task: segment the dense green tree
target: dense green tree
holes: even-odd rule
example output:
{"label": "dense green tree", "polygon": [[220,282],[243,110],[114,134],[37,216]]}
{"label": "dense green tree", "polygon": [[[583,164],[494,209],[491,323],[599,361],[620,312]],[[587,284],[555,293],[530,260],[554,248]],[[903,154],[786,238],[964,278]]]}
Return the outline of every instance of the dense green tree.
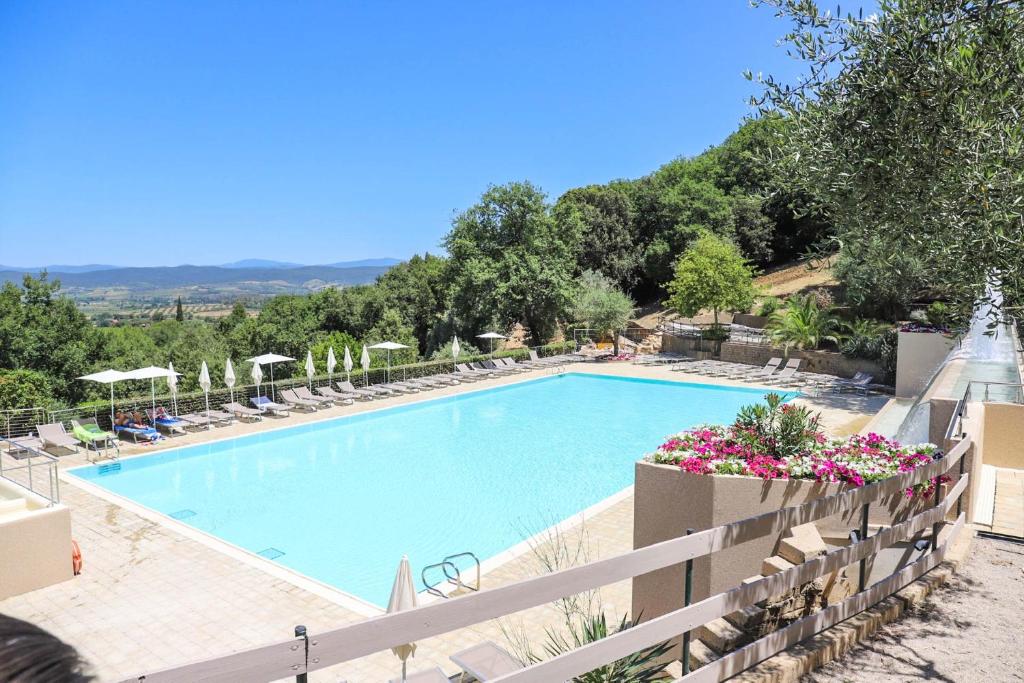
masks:
{"label": "dense green tree", "polygon": [[[377,322],[367,334],[367,344],[372,345],[386,341],[390,341],[409,346],[411,348],[392,351],[390,356],[392,365],[415,362],[417,358],[417,341],[411,327],[406,324],[401,315],[396,309],[389,308],[384,310]],[[381,367],[385,365],[386,355],[385,351],[375,351],[371,353],[372,366]]]}
{"label": "dense green tree", "polygon": [[617,287],[614,281],[597,272],[587,271],[581,276],[579,289],[573,302],[572,311],[576,322],[584,324],[601,335],[610,335],[613,340],[615,356],[619,354],[619,333],[627,326],[635,308],[635,302]]}
{"label": "dense green tree", "polygon": [[535,342],[544,342],[554,335],[559,319],[566,311],[574,290],[575,252],[580,238],[575,225],[557,224],[541,190],[526,181],[488,188],[478,203],[457,216],[444,242],[450,256],[447,273],[452,293],[452,305],[459,331],[465,336],[471,336],[495,324],[505,328],[519,321],[527,326]]}
{"label": "dense green tree", "polygon": [[[47,375],[41,372],[30,370],[5,370],[0,372],[0,411],[18,409],[49,406],[53,401],[54,395]],[[0,415],[0,428],[4,427],[4,416]]]}
{"label": "dense green tree", "polygon": [[892,321],[904,319],[909,315],[911,304],[926,291],[927,285],[921,260],[909,250],[892,250],[891,246],[882,235],[869,237],[846,244],[835,260],[832,272],[842,284],[843,299],[859,315]]}
{"label": "dense green tree", "polygon": [[222,335],[228,335],[236,327],[244,322],[249,317],[244,304],[240,302],[235,302],[233,306],[230,314],[220,319],[217,324],[218,329]]}
{"label": "dense green tree", "polygon": [[[796,86],[768,78],[762,106],[784,113],[792,122],[779,168],[795,182],[814,192],[821,210],[834,220],[843,249],[880,237],[890,253],[907,252],[919,258],[926,282],[939,286],[954,303],[964,307],[982,292],[987,274],[998,271],[1009,294],[1010,313],[1024,305],[1024,143],[1024,4],[1015,1],[931,0],[882,0],[877,14],[866,18],[823,12],[810,0],[763,0],[793,25],[784,41],[808,69]],[[898,268],[899,264],[884,260],[876,266]]]}
{"label": "dense green tree", "polygon": [[0,368],[34,370],[44,374],[57,398],[72,401],[81,398],[86,390],[84,383],[75,379],[88,371],[90,358],[96,352],[96,330],[70,299],[59,294],[59,280],[50,281],[45,271],[37,278],[25,274],[20,288],[7,282],[0,291]]}
{"label": "dense green tree", "polygon": [[727,240],[706,232],[685,252],[676,265],[674,277],[668,287],[670,295],[669,305],[682,315],[688,318],[708,309],[713,311],[715,324],[719,324],[719,311],[746,311],[752,306],[756,292],[753,281],[754,273],[737,247]]}
{"label": "dense green tree", "polygon": [[642,260],[642,248],[637,231],[636,219],[631,197],[625,182],[615,182],[607,185],[592,185],[570,190],[561,196],[554,207],[554,215],[561,231],[569,235],[578,230],[581,235],[578,258],[579,269],[600,272],[626,289],[633,286],[640,276],[639,268]]}
{"label": "dense green tree", "polygon": [[394,266],[378,278],[376,285],[383,308],[398,311],[405,324],[412,328],[419,352],[426,354],[430,332],[442,318],[446,309],[448,294],[445,279],[445,259],[426,254],[422,256],[414,255],[410,260]]}
{"label": "dense green tree", "polygon": [[185,319],[181,297],[178,296],[176,304],[176,313],[175,318],[177,322],[183,322]]}

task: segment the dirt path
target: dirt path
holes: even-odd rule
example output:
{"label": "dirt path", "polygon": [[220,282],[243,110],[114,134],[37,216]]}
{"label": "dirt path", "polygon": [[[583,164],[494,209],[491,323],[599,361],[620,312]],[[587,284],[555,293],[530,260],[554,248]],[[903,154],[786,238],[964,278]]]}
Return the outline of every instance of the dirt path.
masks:
{"label": "dirt path", "polygon": [[967,565],[951,582],[934,593],[916,610],[882,630],[841,659],[803,678],[803,683],[878,683],[882,681],[942,681],[950,683],[998,683],[1024,680],[1024,545],[980,538],[973,541]]}

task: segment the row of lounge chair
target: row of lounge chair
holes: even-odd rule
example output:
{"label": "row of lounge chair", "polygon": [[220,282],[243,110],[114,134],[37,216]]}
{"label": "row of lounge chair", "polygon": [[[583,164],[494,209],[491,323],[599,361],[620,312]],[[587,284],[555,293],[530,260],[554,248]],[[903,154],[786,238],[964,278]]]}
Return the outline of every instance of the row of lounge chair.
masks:
{"label": "row of lounge chair", "polygon": [[790,359],[783,364],[783,358],[773,357],[762,368],[744,364],[710,360],[690,362],[672,369],[719,378],[764,383],[786,387],[802,387],[820,391],[828,389],[834,392],[853,391],[865,394],[872,390],[882,388],[873,382],[873,376],[864,372],[857,372],[853,378],[848,379],[820,373],[801,371],[802,359]]}
{"label": "row of lounge chair", "polygon": [[453,372],[379,384],[358,388],[348,381],[336,383],[337,390],[329,386],[317,387],[315,393],[302,386],[278,391],[279,403],[264,395],[251,398],[249,407],[236,401],[223,404],[220,409],[172,415],[162,406],[144,410],[144,420],[138,412],[130,425],[113,424],[113,432],[104,431],[93,418],[71,420],[71,433],[60,422],[36,426],[36,434],[10,439],[9,452],[46,451],[52,449],[78,451],[80,447],[97,452],[113,448],[116,452],[118,439],[129,439],[135,443],[154,442],[166,437],[184,434],[193,429],[209,429],[230,424],[236,420],[256,421],[268,416],[287,417],[292,410],[311,412],[335,406],[452,386],[457,384],[552,367],[580,360],[578,355],[570,354],[541,358],[532,349],[527,360],[519,361],[509,358],[495,358],[477,362],[458,364]]}

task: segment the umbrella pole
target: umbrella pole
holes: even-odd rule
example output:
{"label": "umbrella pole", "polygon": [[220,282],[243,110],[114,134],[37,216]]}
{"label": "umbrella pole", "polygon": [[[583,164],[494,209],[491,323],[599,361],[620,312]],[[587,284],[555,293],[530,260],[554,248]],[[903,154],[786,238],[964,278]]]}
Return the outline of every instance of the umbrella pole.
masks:
{"label": "umbrella pole", "polygon": [[153,418],[154,426],[156,421],[155,400],[155,378],[151,378],[151,408],[153,412]]}
{"label": "umbrella pole", "polygon": [[402,663],[402,679],[403,683],[407,680],[407,660],[403,658]]}
{"label": "umbrella pole", "polygon": [[204,391],[206,406],[207,428],[209,431],[211,428],[210,421],[209,406],[209,402],[208,391]]}
{"label": "umbrella pole", "polygon": [[270,366],[271,381],[272,401],[276,401],[276,395],[273,374],[273,363],[271,363]]}
{"label": "umbrella pole", "polygon": [[114,392],[113,381],[110,384],[110,389],[111,411],[110,415],[111,421],[111,428],[113,431],[114,421]]}

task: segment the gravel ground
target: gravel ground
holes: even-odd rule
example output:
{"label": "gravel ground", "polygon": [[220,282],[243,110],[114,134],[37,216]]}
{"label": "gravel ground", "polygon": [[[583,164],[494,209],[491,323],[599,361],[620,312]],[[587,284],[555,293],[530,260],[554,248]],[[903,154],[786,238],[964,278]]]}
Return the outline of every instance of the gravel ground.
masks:
{"label": "gravel ground", "polygon": [[877,683],[881,681],[928,681],[998,683],[1024,680],[1024,545],[988,539],[974,538],[966,566],[951,581],[931,595],[923,604],[852,650],[844,657],[802,678],[803,683]]}

